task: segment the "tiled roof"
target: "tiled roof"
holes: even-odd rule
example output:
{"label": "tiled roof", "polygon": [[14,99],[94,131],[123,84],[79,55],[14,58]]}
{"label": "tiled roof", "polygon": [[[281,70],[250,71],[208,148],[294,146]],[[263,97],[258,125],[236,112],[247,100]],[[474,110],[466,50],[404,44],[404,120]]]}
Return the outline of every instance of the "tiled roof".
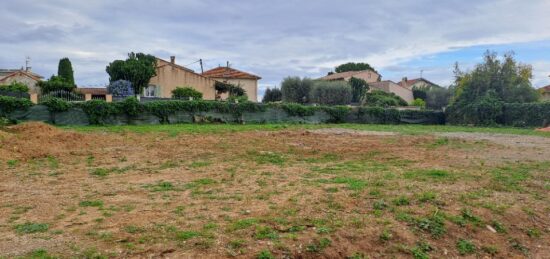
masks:
{"label": "tiled roof", "polygon": [[101,95],[105,95],[108,94],[107,88],[103,87],[96,88],[88,87],[79,87],[75,90],[83,94]]}
{"label": "tiled roof", "polygon": [[361,71],[350,71],[338,73],[334,73],[326,76],[324,77],[318,78],[321,80],[340,80],[354,76],[354,75],[362,73],[366,71],[370,71],[377,74],[375,71],[369,70],[363,70]]}
{"label": "tiled roof", "polygon": [[437,85],[423,78],[416,78],[418,79],[414,79],[408,80],[406,81],[406,85],[403,85],[403,81],[400,81],[398,84],[401,86],[406,87],[411,86],[415,84],[420,81],[423,81],[429,84],[433,85]]}
{"label": "tiled roof", "polygon": [[0,69],[0,81],[2,81],[6,79],[17,75],[20,74],[27,76],[37,81],[42,79],[43,77],[39,75],[32,72],[21,69]]}
{"label": "tiled roof", "polygon": [[258,80],[262,78],[261,77],[229,67],[220,67],[222,66],[206,71],[201,75],[211,78],[217,78],[238,79],[254,79]]}
{"label": "tiled roof", "polygon": [[544,91],[549,91],[550,93],[550,85],[546,86],[540,88],[546,90]]}

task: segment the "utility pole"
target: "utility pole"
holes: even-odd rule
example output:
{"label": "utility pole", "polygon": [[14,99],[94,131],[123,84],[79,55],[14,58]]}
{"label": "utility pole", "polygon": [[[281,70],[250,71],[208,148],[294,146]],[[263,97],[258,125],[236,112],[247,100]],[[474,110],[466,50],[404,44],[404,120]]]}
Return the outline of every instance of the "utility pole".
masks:
{"label": "utility pole", "polygon": [[199,59],[200,64],[201,68],[201,74],[204,73],[203,67],[203,63],[202,59]]}
{"label": "utility pole", "polygon": [[420,73],[420,78],[423,79],[423,70],[421,70]]}

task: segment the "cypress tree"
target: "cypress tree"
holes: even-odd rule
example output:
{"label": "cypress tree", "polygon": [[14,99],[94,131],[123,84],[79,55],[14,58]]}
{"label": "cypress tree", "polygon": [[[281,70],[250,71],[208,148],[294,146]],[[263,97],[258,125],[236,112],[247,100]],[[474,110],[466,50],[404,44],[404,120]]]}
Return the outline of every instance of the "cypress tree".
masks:
{"label": "cypress tree", "polygon": [[58,71],[58,76],[64,79],[70,84],[74,86],[75,85],[74,78],[74,74],[71,62],[68,58],[63,58],[59,60]]}

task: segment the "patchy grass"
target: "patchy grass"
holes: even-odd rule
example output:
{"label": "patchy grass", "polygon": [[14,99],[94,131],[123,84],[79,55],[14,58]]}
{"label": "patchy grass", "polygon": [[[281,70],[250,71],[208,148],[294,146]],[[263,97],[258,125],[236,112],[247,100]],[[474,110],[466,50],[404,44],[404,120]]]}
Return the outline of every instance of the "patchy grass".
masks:
{"label": "patchy grass", "polygon": [[21,234],[25,234],[40,233],[48,231],[49,227],[49,225],[45,223],[27,222],[26,223],[15,225],[14,229],[17,233]]}

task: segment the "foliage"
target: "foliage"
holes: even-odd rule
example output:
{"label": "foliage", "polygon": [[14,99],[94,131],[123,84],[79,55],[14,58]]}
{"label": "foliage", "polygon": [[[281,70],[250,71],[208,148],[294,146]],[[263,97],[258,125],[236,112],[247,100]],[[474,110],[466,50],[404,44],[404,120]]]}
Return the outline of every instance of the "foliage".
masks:
{"label": "foliage", "polygon": [[351,94],[352,92],[351,88],[349,84],[343,81],[316,81],[312,89],[311,89],[309,101],[315,103],[326,105],[345,105],[350,103],[352,98]]}
{"label": "foliage", "polygon": [[504,104],[503,109],[503,124],[510,126],[519,127],[547,127],[550,123],[550,102],[542,102],[538,103],[520,103]]}
{"label": "foliage", "polygon": [[64,79],[68,84],[75,86],[74,75],[74,73],[70,59],[66,57],[61,59],[60,60],[58,66],[58,77],[60,77]]}
{"label": "foliage", "polygon": [[294,103],[307,103],[309,94],[313,86],[313,81],[308,78],[292,77],[288,77],[283,80],[281,87],[282,97],[283,102]]}
{"label": "foliage", "polygon": [[112,62],[105,68],[110,77],[109,79],[111,83],[118,80],[126,80],[131,82],[134,89],[134,94],[140,94],[144,88],[148,85],[150,79],[156,75],[156,58],[152,55],[130,52],[126,60],[116,60]]}
{"label": "foliage", "polygon": [[418,87],[414,86],[412,90],[413,94],[413,98],[416,99],[426,100],[427,98],[427,91],[429,91],[429,89],[424,87]]}
{"label": "foliage", "polygon": [[316,110],[316,107],[312,106],[306,106],[294,103],[285,103],[278,106],[281,108],[289,115],[292,116],[297,116],[302,117],[315,115],[314,114]]}
{"label": "foliage", "polygon": [[423,99],[417,98],[416,100],[415,98],[411,104],[412,106],[416,106],[422,108],[422,109],[426,107],[426,103]]}
{"label": "foliage", "polygon": [[426,107],[430,109],[441,109],[447,106],[448,105],[452,95],[454,89],[449,88],[437,87],[431,87],[426,93]]}
{"label": "foliage", "polygon": [[67,111],[71,107],[70,103],[60,98],[55,97],[51,96],[53,97],[48,97],[42,100],[41,100],[40,104],[47,106],[49,111],[52,112],[62,112]]}
{"label": "foliage", "polygon": [[22,93],[27,93],[29,90],[28,86],[22,83],[16,82],[14,81],[7,85],[0,85],[0,90],[3,90],[11,92]]}
{"label": "foliage", "polygon": [[235,85],[233,84],[216,81],[215,84],[215,89],[217,93],[217,94],[228,93],[230,97],[231,96],[243,96],[247,93],[246,92],[240,85]]}
{"label": "foliage", "polygon": [[72,84],[63,78],[58,76],[54,76],[52,75],[49,80],[44,81],[40,81],[36,84],[41,90],[41,94],[45,94],[49,93],[53,91],[63,91],[72,92],[75,88],[74,84]]}
{"label": "foliage", "polygon": [[264,94],[262,101],[263,103],[274,102],[278,102],[282,100],[282,93],[280,89],[278,88],[272,88],[274,89],[267,88]]}
{"label": "foliage", "polygon": [[190,87],[177,87],[173,90],[172,91],[172,98],[177,99],[181,99],[192,98],[195,100],[202,99],[203,94],[200,92]]}
{"label": "foliage", "polygon": [[494,52],[486,52],[484,56],[484,62],[476,66],[473,71],[467,73],[460,71],[457,64],[455,68],[455,95],[451,104],[450,121],[454,123],[466,124],[487,125],[499,123],[499,119],[502,112],[501,108],[503,103],[523,103],[534,102],[538,100],[539,96],[538,92],[531,86],[532,70],[531,66],[517,63],[513,56],[513,53],[505,54],[501,61]]}
{"label": "foliage", "polygon": [[118,80],[111,82],[107,88],[108,93],[115,97],[126,97],[133,96],[135,95],[134,90],[134,89],[131,82],[127,80]]}
{"label": "foliage", "polygon": [[356,71],[371,70],[376,72],[376,70],[371,66],[367,63],[356,63],[350,62],[348,63],[342,64],[338,66],[335,68],[335,72],[338,73],[350,71]]}
{"label": "foliage", "polygon": [[383,91],[379,90],[373,90],[365,95],[364,105],[369,106],[387,107],[394,106],[407,106],[407,102],[402,99],[402,98],[398,96],[393,93],[387,93]]}
{"label": "foliage", "polygon": [[352,77],[349,81],[352,91],[352,97],[351,102],[354,103],[359,103],[363,97],[368,91],[369,87],[366,81],[362,79],[358,78]]}
{"label": "foliage", "polygon": [[346,119],[347,115],[351,112],[351,108],[346,106],[329,106],[331,107],[324,106],[326,107],[322,107],[322,110],[326,112],[331,118],[332,119],[328,122],[337,123],[342,123],[346,121]]}
{"label": "foliage", "polygon": [[23,98],[18,98],[7,96],[0,96],[0,115],[4,116],[9,114],[17,110],[26,110],[33,105],[31,101],[29,99]]}
{"label": "foliage", "polygon": [[120,111],[114,103],[108,103],[103,100],[91,100],[80,104],[74,104],[80,106],[83,110],[88,116],[90,124],[104,124],[106,119],[110,116],[115,115],[120,113]]}

